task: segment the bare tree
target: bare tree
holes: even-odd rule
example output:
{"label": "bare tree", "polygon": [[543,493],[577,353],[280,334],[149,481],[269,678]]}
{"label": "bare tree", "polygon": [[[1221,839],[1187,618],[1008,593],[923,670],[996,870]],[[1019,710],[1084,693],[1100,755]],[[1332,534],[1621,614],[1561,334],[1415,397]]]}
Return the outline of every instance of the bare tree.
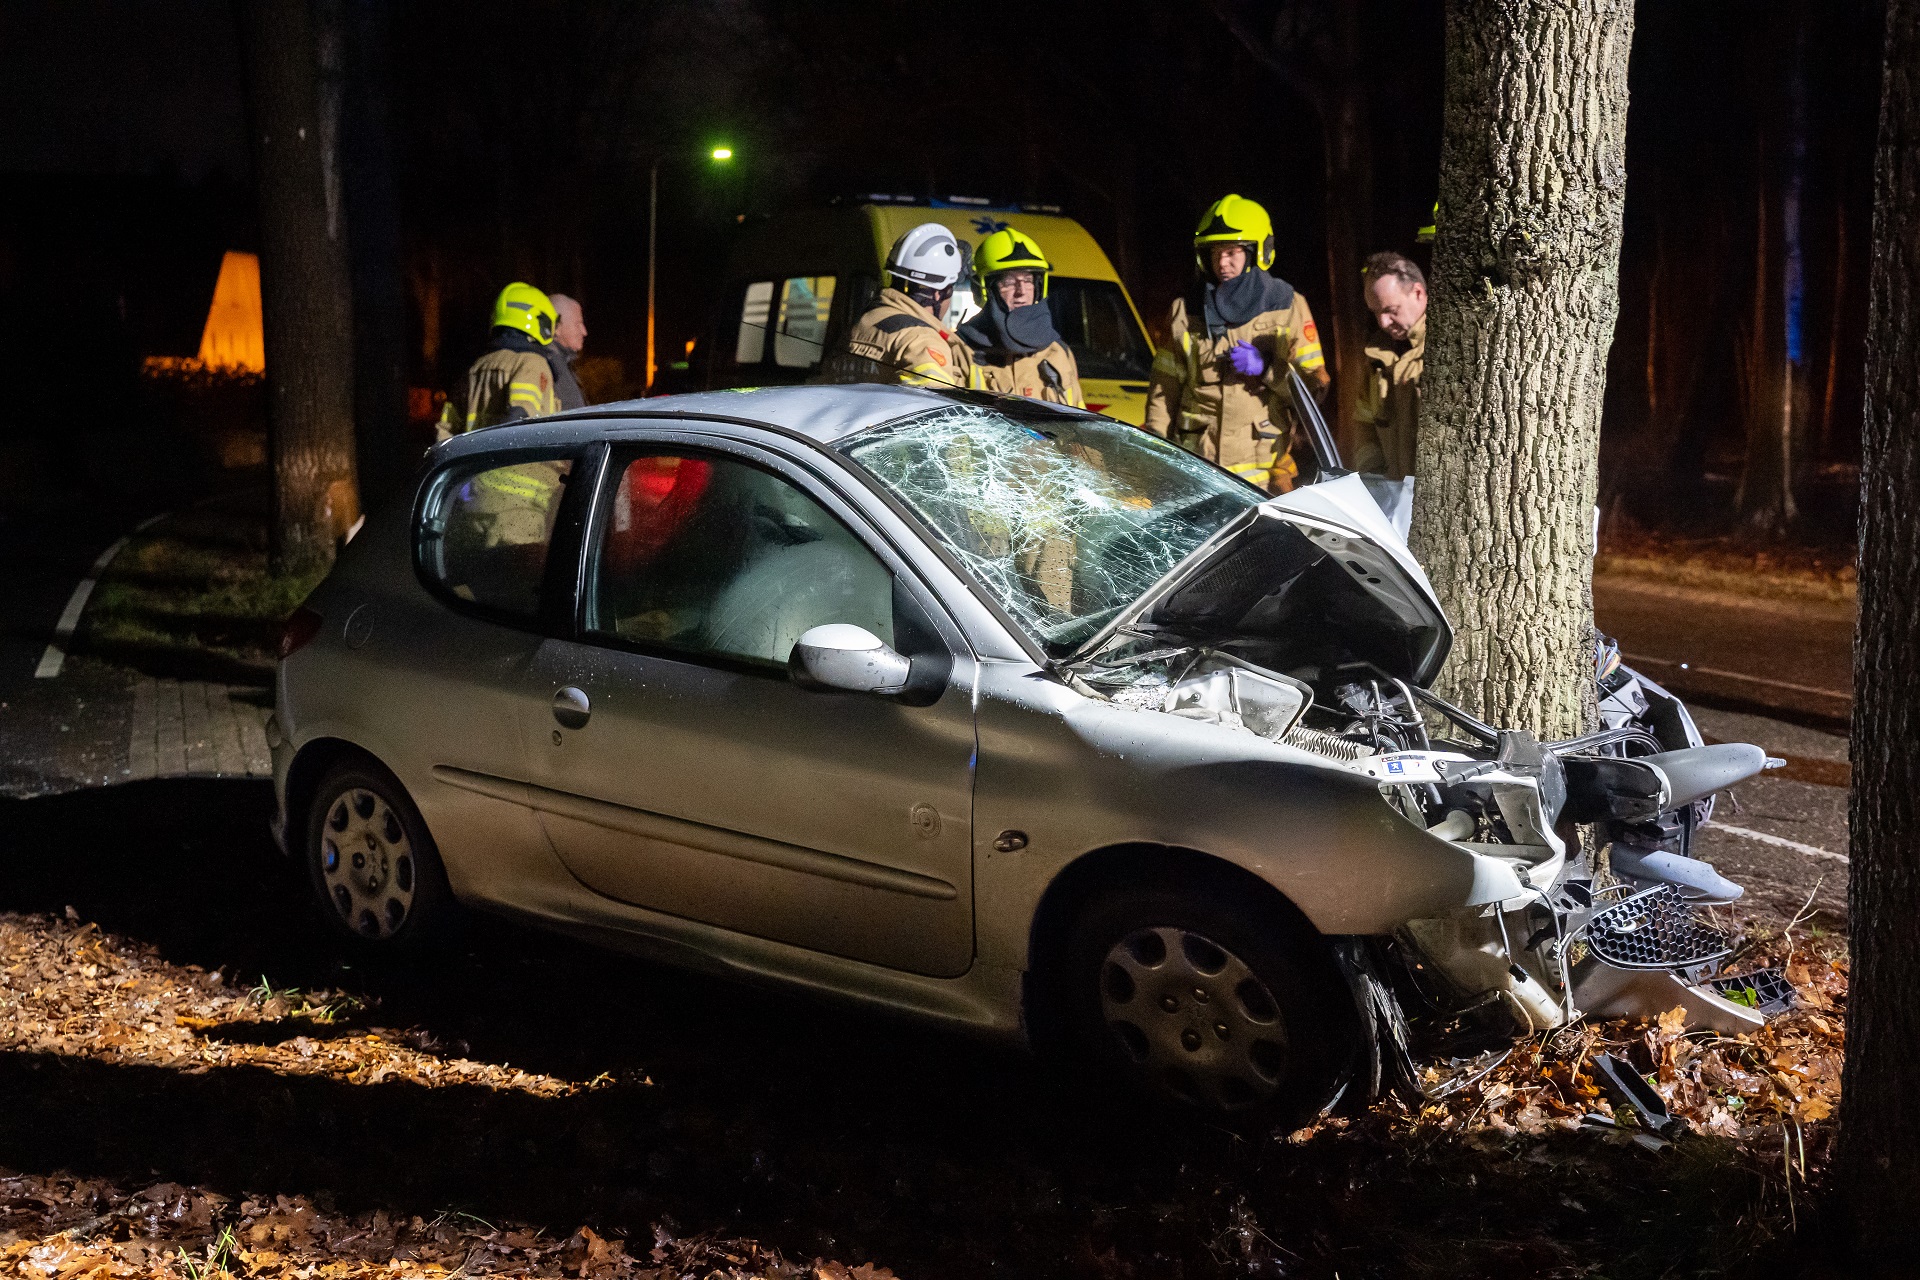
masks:
{"label": "bare tree", "polygon": [[[306,0],[244,0],[240,8],[260,223],[271,481],[270,560],[276,572],[303,574],[329,563],[338,534],[356,518],[352,313],[339,149],[343,51],[338,22],[320,22]],[[321,16],[337,17],[337,5]]]}
{"label": "bare tree", "polygon": [[1494,721],[1529,727],[1546,736],[1572,736],[1586,726],[1592,707],[1591,556],[1599,431],[1606,364],[1618,307],[1618,266],[1624,204],[1627,67],[1633,29],[1633,0],[1449,0],[1446,25],[1446,92],[1438,224],[1412,542],[1453,621],[1457,643],[1443,680],[1450,694]]}
{"label": "bare tree", "polygon": [[1850,1232],[1857,1275],[1910,1275],[1920,1239],[1920,1006],[1911,992],[1920,960],[1920,808],[1920,753],[1920,593],[1914,590],[1915,565],[1920,563],[1920,526],[1913,514],[1920,497],[1920,254],[1920,0],[1889,0],[1873,220],[1859,552],[1860,587],[1855,662],[1849,890],[1852,968],[1841,1130],[1832,1208]]}

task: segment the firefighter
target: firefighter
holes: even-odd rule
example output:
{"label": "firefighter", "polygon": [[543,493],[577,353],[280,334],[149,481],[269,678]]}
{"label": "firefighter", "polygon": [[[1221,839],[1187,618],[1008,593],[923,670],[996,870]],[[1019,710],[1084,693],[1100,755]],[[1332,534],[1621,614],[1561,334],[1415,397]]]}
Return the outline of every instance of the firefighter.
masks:
{"label": "firefighter", "polygon": [[1074,356],[1055,330],[1047,299],[1051,267],[1039,245],[1021,232],[1008,228],[990,233],[972,255],[972,277],[975,295],[982,301],[982,310],[956,331],[970,349],[981,387],[995,393],[1016,395],[1085,408]]}
{"label": "firefighter", "polygon": [[488,350],[470,367],[467,380],[467,413],[464,427],[468,431],[558,412],[561,407],[555,390],[555,380],[547,353],[553,341],[558,321],[557,312],[548,295],[528,284],[515,282],[503,289],[496,300],[492,317],[492,332]]}
{"label": "firefighter", "polygon": [[820,379],[826,382],[899,382],[914,385],[980,387],[967,346],[946,327],[945,319],[964,261],[958,242],[946,227],[929,221],[910,229],[892,245],[885,266],[889,282],[851,329],[845,350],[827,358]]}
{"label": "firefighter", "polygon": [[1423,274],[1417,265],[1399,253],[1381,252],[1369,256],[1363,270],[1364,298],[1376,324],[1365,343],[1366,377],[1355,404],[1356,447],[1353,465],[1357,471],[1380,474],[1397,481],[1413,474],[1424,356],[1427,291]]}
{"label": "firefighter", "polygon": [[1168,343],[1155,357],[1144,426],[1181,446],[1230,470],[1271,493],[1287,492],[1298,472],[1289,449],[1292,423],[1287,386],[1289,364],[1296,368],[1316,398],[1323,396],[1329,382],[1315,326],[1306,302],[1291,286],[1268,272],[1275,256],[1272,224],[1262,205],[1230,194],[1209,207],[1194,235],[1196,276],[1192,287],[1172,304],[1167,325]]}

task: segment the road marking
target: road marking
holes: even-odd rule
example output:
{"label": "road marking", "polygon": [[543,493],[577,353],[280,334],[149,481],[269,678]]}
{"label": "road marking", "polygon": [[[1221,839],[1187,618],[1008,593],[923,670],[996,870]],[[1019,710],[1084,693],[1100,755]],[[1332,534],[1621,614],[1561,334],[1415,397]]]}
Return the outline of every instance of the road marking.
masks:
{"label": "road marking", "polygon": [[128,534],[116,540],[93,563],[87,576],[76,587],[57,622],[52,640],[41,657],[34,673],[35,678],[45,679],[57,677],[62,671],[66,655],[65,646],[70,643],[88,601],[98,583],[99,577],[132,537],[157,523],[169,513],[160,513],[140,523]]}
{"label": "road marking", "polygon": [[1622,657],[1631,665],[1657,664],[1708,676],[1734,679],[1760,685],[1833,698],[1851,702],[1853,695],[1849,692],[1840,692],[1789,682],[1770,679],[1727,670],[1703,666],[1695,666],[1685,662],[1644,655],[1632,655],[1623,652]]}
{"label": "road marking", "polygon": [[1833,860],[1843,863],[1851,862],[1847,855],[1836,853],[1781,837],[1716,821],[1707,823],[1708,828],[1722,831],[1756,841],[1788,849],[1807,856]]}

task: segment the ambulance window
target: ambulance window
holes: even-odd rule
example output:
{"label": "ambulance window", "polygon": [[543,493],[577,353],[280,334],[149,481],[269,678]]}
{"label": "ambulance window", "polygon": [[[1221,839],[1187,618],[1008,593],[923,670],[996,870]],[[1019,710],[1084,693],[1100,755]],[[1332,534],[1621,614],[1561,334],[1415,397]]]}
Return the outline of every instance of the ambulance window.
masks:
{"label": "ambulance window", "polygon": [[1147,380],[1153,355],[1118,283],[1057,276],[1050,283],[1048,301],[1057,331],[1073,351],[1081,378]]}
{"label": "ambulance window", "polygon": [[836,283],[833,275],[787,278],[782,284],[773,347],[774,363],[782,368],[811,368],[821,362]]}
{"label": "ambulance window", "polygon": [[766,337],[774,285],[770,282],[757,282],[746,285],[736,345],[735,363],[741,365],[753,365],[762,362],[766,344]]}

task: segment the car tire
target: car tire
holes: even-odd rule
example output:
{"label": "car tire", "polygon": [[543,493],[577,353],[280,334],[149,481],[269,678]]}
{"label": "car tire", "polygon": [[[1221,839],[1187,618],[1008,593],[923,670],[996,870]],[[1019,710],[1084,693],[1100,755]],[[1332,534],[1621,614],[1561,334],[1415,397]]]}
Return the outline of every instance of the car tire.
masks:
{"label": "car tire", "polygon": [[365,956],[406,954],[442,930],[453,913],[454,903],[438,853],[420,815],[397,780],[370,761],[355,759],[333,765],[316,786],[307,816],[304,860],[318,911],[332,933]]}
{"label": "car tire", "polygon": [[1238,886],[1148,886],[1112,891],[1093,900],[1076,918],[1066,939],[1056,1000],[1077,1048],[1096,1070],[1172,1103],[1261,1122],[1301,1124],[1328,1106],[1353,1064],[1359,1028],[1336,968],[1317,937],[1301,938],[1289,921]]}

